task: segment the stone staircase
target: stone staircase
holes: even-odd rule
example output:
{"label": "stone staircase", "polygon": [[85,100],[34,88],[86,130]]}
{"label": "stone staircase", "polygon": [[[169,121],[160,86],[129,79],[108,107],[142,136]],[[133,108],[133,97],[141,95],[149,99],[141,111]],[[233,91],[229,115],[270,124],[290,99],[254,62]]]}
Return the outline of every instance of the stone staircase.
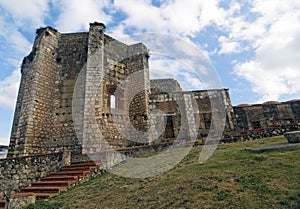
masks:
{"label": "stone staircase", "polygon": [[[10,195],[10,199],[22,196],[28,196],[35,195],[36,199],[45,199],[56,195],[62,191],[67,189],[71,185],[76,183],[93,169],[95,169],[97,165],[94,161],[84,161],[86,162],[81,161],[82,162],[74,162],[70,164],[72,165],[62,167],[59,171],[50,173],[48,177],[42,178],[36,182],[32,182],[30,186],[21,189],[19,193]],[[0,198],[0,209],[4,209],[5,205],[5,201]]]}

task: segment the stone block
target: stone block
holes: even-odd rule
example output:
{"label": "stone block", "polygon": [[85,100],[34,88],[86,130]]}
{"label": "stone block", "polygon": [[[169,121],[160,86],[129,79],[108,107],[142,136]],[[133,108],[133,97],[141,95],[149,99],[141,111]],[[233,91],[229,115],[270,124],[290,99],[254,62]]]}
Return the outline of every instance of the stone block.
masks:
{"label": "stone block", "polygon": [[300,131],[295,131],[291,132],[288,132],[284,134],[284,136],[288,141],[290,143],[300,143]]}

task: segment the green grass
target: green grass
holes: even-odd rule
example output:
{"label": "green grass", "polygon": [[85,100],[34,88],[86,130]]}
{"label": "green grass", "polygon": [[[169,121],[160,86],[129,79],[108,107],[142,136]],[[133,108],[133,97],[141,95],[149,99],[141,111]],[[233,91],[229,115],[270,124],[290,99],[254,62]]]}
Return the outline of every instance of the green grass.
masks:
{"label": "green grass", "polygon": [[109,172],[99,175],[90,181],[74,187],[59,195],[46,201],[39,201],[36,205],[32,205],[27,208],[60,208],[69,209],[78,208],[82,209],[111,208],[300,208],[300,149],[271,152],[262,154],[254,154],[244,150],[247,147],[256,147],[285,142],[287,141],[282,137],[275,137],[258,140],[219,145],[213,156],[204,165],[197,162],[202,146],[193,148],[186,158],[174,168],[158,176],[142,179],[131,179],[117,176],[110,173]]}

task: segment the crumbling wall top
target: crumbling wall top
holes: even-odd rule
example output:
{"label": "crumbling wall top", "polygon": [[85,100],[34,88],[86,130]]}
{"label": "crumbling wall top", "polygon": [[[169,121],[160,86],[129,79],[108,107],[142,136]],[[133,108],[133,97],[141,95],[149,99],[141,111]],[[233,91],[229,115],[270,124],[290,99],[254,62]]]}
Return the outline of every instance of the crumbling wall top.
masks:
{"label": "crumbling wall top", "polygon": [[154,94],[158,94],[164,92],[181,92],[182,90],[182,89],[179,83],[176,79],[172,78],[167,78],[169,79],[151,79],[150,81],[151,93]]}
{"label": "crumbling wall top", "polygon": [[101,26],[104,30],[106,27],[104,23],[94,22],[95,23],[90,23],[90,27],[100,26],[100,28]]}
{"label": "crumbling wall top", "polygon": [[45,27],[38,28],[36,31],[36,34],[39,35],[43,33],[45,31],[50,31],[55,34],[59,32],[55,29],[49,26]]}

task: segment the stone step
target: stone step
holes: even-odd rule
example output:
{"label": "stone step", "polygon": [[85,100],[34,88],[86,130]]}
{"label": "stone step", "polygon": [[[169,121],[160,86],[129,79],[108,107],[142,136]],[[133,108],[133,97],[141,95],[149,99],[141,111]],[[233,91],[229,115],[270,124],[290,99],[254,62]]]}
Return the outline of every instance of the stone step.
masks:
{"label": "stone step", "polygon": [[[71,184],[73,183],[70,181],[37,181],[39,182],[35,182],[31,183],[31,187],[67,187]],[[75,180],[72,182],[74,183],[77,181]]]}
{"label": "stone step", "polygon": [[76,165],[81,164],[88,165],[86,164],[96,165],[95,161],[88,160],[86,161],[79,161],[71,162],[71,165]]}
{"label": "stone step", "polygon": [[60,170],[63,171],[90,171],[91,168],[96,168],[96,166],[81,166],[77,167],[64,167]]}
{"label": "stone step", "polygon": [[[31,183],[31,186],[21,189],[20,192],[14,195],[35,195],[37,199],[44,199],[49,198],[56,195],[61,191],[66,189],[72,184],[77,182],[79,178],[83,177],[85,174],[89,173],[92,168],[96,168],[97,163],[89,160],[87,161],[79,161],[71,164],[71,165],[63,167],[62,169],[56,172],[52,172],[48,177],[41,178],[39,181]],[[0,209],[5,207],[5,201],[0,199]]]}
{"label": "stone step", "polygon": [[39,193],[52,193],[56,194],[60,192],[62,190],[66,188],[67,187],[28,187],[21,189],[21,192],[24,193],[28,192]]}
{"label": "stone step", "polygon": [[25,193],[21,192],[19,193],[11,194],[10,197],[10,199],[22,197],[32,196],[36,194],[31,192],[27,192]]}
{"label": "stone step", "polygon": [[78,179],[78,177],[76,176],[51,176],[53,177],[48,176],[50,177],[41,178],[40,180],[41,182],[46,181],[71,181],[69,182],[77,181]]}
{"label": "stone step", "polygon": [[85,166],[83,167],[88,166],[96,166],[97,164],[97,163],[93,161],[88,161],[90,162],[75,162],[68,166],[64,166],[67,167],[78,167]]}
{"label": "stone step", "polygon": [[58,176],[73,176],[82,177],[87,173],[90,171],[82,171],[78,170],[80,171],[60,171],[52,173],[50,173],[49,177]]}

